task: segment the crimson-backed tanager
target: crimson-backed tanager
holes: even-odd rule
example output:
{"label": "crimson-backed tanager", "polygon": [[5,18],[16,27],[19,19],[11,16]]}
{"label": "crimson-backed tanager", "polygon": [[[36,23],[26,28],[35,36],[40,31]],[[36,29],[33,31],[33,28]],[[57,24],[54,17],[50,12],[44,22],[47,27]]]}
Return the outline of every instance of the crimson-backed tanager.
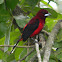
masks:
{"label": "crimson-backed tanager", "polygon": [[11,54],[13,50],[19,42],[20,41],[22,40],[25,41],[30,37],[30,38],[35,36],[37,34],[43,29],[45,22],[46,17],[52,14],[48,13],[48,11],[44,9],[42,9],[36,14],[37,15],[33,17],[25,26],[23,30],[23,32],[20,39],[19,39],[13,48],[11,52]]}

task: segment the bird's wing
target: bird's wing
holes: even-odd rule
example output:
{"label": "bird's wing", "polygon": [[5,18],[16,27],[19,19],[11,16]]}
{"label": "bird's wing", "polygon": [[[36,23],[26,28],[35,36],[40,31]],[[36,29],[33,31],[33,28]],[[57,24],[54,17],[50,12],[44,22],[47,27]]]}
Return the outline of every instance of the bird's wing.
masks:
{"label": "bird's wing", "polygon": [[39,24],[39,19],[33,20],[34,22],[30,24],[29,24],[24,28],[22,36],[23,40],[24,41],[25,41],[29,38],[27,37],[31,37],[29,36],[38,28]]}

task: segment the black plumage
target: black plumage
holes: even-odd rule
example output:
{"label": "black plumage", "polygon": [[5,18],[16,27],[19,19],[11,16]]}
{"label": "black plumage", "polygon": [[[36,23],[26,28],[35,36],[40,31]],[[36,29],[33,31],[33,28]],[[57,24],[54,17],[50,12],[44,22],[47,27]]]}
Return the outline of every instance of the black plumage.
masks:
{"label": "black plumage", "polygon": [[39,19],[35,19],[37,20],[32,20],[36,23],[27,24],[27,25],[23,31],[22,37],[24,42],[25,41],[26,41],[31,34],[38,28],[39,24]]}

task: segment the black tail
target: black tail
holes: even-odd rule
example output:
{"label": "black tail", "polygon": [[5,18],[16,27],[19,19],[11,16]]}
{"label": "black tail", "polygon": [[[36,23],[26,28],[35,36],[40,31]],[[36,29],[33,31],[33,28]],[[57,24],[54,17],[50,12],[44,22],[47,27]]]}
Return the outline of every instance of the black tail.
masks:
{"label": "black tail", "polygon": [[10,53],[10,54],[13,53],[15,47],[16,47],[19,42],[21,38],[17,41],[17,42],[13,47]]}
{"label": "black tail", "polygon": [[18,40],[17,42],[13,47],[10,53],[10,54],[13,53],[14,49],[17,45],[19,42]]}

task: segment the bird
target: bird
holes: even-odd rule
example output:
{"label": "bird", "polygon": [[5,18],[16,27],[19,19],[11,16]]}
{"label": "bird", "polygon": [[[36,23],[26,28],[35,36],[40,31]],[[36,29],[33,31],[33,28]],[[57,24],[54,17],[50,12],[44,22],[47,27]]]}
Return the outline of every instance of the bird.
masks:
{"label": "bird", "polygon": [[27,23],[23,29],[23,30],[20,40],[19,38],[16,44],[15,44],[11,52],[9,53],[11,54],[16,46],[19,42],[19,41],[23,41],[21,40],[26,41],[30,36],[30,38],[35,36],[35,35],[39,34],[39,33],[43,28],[45,23],[45,19],[52,14],[50,13],[45,9],[40,9],[36,15]]}

